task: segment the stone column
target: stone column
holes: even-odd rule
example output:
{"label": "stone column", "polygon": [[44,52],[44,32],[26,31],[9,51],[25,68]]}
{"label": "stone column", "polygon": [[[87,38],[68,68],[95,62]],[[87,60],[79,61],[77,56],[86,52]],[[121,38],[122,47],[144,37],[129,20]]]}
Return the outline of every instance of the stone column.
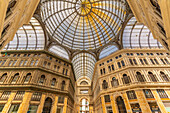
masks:
{"label": "stone column", "polygon": [[156,90],[151,90],[153,94],[158,105],[162,113],[167,113],[166,108],[164,106],[164,104],[163,104],[161,99],[158,94]]}
{"label": "stone column", "polygon": [[113,96],[111,94],[110,96],[112,108],[113,113],[117,113],[116,102]]}
{"label": "stone column", "polygon": [[66,113],[67,109],[67,105],[68,97],[65,97],[64,102],[63,113]]}
{"label": "stone column", "polygon": [[52,113],[56,113],[57,111],[57,107],[58,99],[58,95],[57,97],[56,95],[54,104],[52,108]]}
{"label": "stone column", "polygon": [[89,107],[89,113],[93,113],[93,106],[91,104]]}
{"label": "stone column", "polygon": [[103,113],[106,113],[106,109],[104,96],[102,94],[101,98],[102,104]]}
{"label": "stone column", "polygon": [[131,106],[130,106],[128,98],[126,92],[123,93],[123,98],[127,112],[128,113],[132,113]]}
{"label": "stone column", "polygon": [[11,103],[14,98],[16,94],[16,92],[11,92],[11,96],[10,94],[8,101],[5,105],[3,109],[2,113],[7,113],[10,107]]}
{"label": "stone column", "polygon": [[38,108],[37,113],[42,113],[45,100],[46,95],[44,94],[43,93],[40,101],[40,104]]}
{"label": "stone column", "polygon": [[25,92],[22,103],[21,102],[20,106],[18,110],[18,113],[27,113],[29,107],[29,103],[31,99],[32,95],[32,93],[30,92]]}
{"label": "stone column", "polygon": [[136,94],[138,101],[143,113],[152,113],[152,112],[148,103],[142,90],[138,90],[134,92],[136,92]]}

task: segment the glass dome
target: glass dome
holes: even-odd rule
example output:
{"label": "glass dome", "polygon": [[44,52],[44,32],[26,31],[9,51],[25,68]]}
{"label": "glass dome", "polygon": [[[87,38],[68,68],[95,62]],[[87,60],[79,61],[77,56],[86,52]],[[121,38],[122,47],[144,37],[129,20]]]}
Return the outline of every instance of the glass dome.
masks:
{"label": "glass dome", "polygon": [[56,41],[65,46],[72,49],[86,50],[99,48],[99,47],[103,46],[113,39],[114,39],[117,34],[118,34],[122,27],[122,23],[124,22],[126,13],[126,4],[125,6],[126,1],[124,0],[54,0],[42,0],[41,3],[41,16],[44,23],[48,32]]}

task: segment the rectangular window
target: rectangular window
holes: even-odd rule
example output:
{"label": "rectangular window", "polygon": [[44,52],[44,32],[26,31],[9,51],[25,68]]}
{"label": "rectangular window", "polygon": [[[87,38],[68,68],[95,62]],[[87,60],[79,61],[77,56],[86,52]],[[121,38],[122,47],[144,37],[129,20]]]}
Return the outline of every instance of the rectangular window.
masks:
{"label": "rectangular window", "polygon": [[160,98],[168,98],[168,96],[164,90],[162,89],[157,89],[157,93],[159,94]]}
{"label": "rectangular window", "polygon": [[61,107],[57,107],[57,113],[63,113],[63,108]]}
{"label": "rectangular window", "polygon": [[34,65],[35,67],[38,63],[38,60],[37,59]]}
{"label": "rectangular window", "polygon": [[17,112],[19,108],[20,104],[12,104],[10,108],[8,113],[17,113]]}
{"label": "rectangular window", "polygon": [[4,91],[0,98],[0,100],[8,100],[9,97],[11,93],[11,91]]}
{"label": "rectangular window", "polygon": [[14,99],[15,100],[22,100],[25,93],[25,91],[18,91]]}
{"label": "rectangular window", "polygon": [[14,60],[10,60],[9,65],[10,67],[12,65],[13,61]]}
{"label": "rectangular window", "polygon": [[30,65],[33,66],[34,62],[34,60],[32,60]]}
{"label": "rectangular window", "polygon": [[28,110],[27,113],[36,113],[38,108],[38,105],[30,105]]}
{"label": "rectangular window", "polygon": [[24,67],[27,63],[27,60],[25,60],[24,65]]}
{"label": "rectangular window", "polygon": [[13,64],[13,66],[16,64],[17,60],[15,60]]}
{"label": "rectangular window", "polygon": [[0,113],[2,113],[2,111],[5,105],[4,104],[0,104]]}
{"label": "rectangular window", "polygon": [[21,60],[20,65],[21,67],[23,64],[23,60]]}
{"label": "rectangular window", "polygon": [[4,60],[1,65],[3,66],[5,64],[6,60]]}
{"label": "rectangular window", "polygon": [[88,94],[88,90],[80,90],[80,94]]}
{"label": "rectangular window", "polygon": [[143,89],[144,93],[146,98],[154,98],[154,97],[150,89]]}
{"label": "rectangular window", "polygon": [[133,99],[137,99],[135,92],[136,91],[127,91],[127,95],[129,100]]}
{"label": "rectangular window", "polygon": [[110,102],[110,95],[105,95],[104,98],[105,98],[105,102]]}
{"label": "rectangular window", "polygon": [[31,101],[40,101],[41,99],[42,93],[38,92],[34,92],[31,98]]}
{"label": "rectangular window", "polygon": [[64,96],[60,96],[58,99],[58,103],[64,103]]}

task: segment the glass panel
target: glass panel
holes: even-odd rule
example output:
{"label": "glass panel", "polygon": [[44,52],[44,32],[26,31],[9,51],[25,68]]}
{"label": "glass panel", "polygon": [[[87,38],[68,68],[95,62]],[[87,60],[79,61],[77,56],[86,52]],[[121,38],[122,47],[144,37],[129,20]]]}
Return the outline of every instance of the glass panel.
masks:
{"label": "glass panel", "polygon": [[18,109],[20,105],[21,104],[12,104],[8,113],[17,113]]}
{"label": "glass panel", "polygon": [[30,105],[29,108],[30,109],[26,112],[29,113],[36,113],[38,108],[38,105]]}
{"label": "glass panel", "polygon": [[141,23],[138,23],[135,17],[132,17],[127,24],[124,31],[123,36],[123,47],[126,48],[132,48],[130,49],[137,48],[163,48],[163,46],[155,39],[154,39],[152,34],[150,30],[145,26]]}
{"label": "glass panel", "polygon": [[17,32],[14,37],[12,41],[11,41],[5,46],[4,50],[35,50],[44,49],[45,43],[45,37],[43,29],[38,21],[39,20],[37,20],[33,17],[32,17],[29,23],[22,26]]}
{"label": "glass panel", "polygon": [[98,48],[106,44],[115,38],[115,37],[120,31],[122,27],[121,23],[125,20],[126,10],[125,0],[118,1],[112,0],[102,0],[98,1],[82,0],[60,0],[50,1],[42,0],[41,3],[41,16],[47,30],[52,37],[61,44],[71,49],[86,50]]}

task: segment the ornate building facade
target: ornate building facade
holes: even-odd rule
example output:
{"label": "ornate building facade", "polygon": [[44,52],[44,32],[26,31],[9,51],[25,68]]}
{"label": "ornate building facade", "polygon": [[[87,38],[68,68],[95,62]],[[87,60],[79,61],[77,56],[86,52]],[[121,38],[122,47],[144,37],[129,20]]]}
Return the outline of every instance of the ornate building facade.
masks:
{"label": "ornate building facade", "polygon": [[0,113],[170,113],[170,61],[169,56],[170,42],[169,40],[170,34],[169,30],[170,26],[170,1],[168,0],[1,0],[0,3],[0,90]]}

